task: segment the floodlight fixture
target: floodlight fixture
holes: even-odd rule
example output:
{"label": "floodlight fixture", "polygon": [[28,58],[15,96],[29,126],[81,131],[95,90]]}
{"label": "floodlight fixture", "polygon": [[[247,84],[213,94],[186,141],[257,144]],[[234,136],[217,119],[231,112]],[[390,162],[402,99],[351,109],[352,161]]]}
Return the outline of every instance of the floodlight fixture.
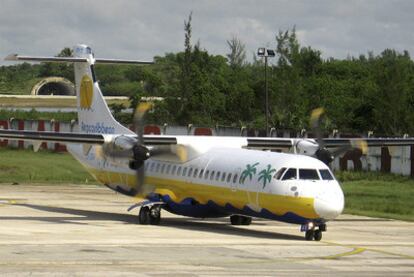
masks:
{"label": "floodlight fixture", "polygon": [[272,49],[266,49],[267,51],[267,56],[271,57],[275,57],[275,51]]}
{"label": "floodlight fixture", "polygon": [[258,56],[262,56],[261,57],[265,56],[266,52],[266,48],[258,48],[258,53],[257,51]]}

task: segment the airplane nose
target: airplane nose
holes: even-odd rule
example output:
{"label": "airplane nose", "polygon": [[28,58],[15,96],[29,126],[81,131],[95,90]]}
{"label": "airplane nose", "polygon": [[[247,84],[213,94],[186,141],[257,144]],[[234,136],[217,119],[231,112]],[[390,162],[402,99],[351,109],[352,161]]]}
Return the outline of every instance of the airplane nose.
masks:
{"label": "airplane nose", "polygon": [[344,197],[342,191],[340,190],[341,191],[337,191],[329,193],[325,193],[315,198],[314,205],[315,210],[320,217],[324,219],[330,220],[335,218],[341,214],[343,210],[344,206]]}

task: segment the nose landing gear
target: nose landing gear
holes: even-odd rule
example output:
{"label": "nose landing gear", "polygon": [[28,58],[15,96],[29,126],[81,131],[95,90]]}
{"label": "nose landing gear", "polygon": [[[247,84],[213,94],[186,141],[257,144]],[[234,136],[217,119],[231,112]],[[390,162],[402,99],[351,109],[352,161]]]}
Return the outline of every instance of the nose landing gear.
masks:
{"label": "nose landing gear", "polygon": [[302,225],[301,230],[301,231],[305,231],[305,239],[308,241],[314,240],[316,241],[320,241],[322,238],[322,232],[325,232],[326,230],[326,224],[321,224],[317,225],[312,222],[307,223],[309,224]]}
{"label": "nose landing gear", "polygon": [[138,219],[139,224],[145,225],[149,224],[153,225],[157,225],[160,223],[161,217],[161,206],[159,205],[154,205],[150,207],[146,206],[141,207],[139,212]]}
{"label": "nose landing gear", "polygon": [[239,215],[231,215],[230,217],[230,221],[232,225],[250,225],[252,221],[252,218],[250,217]]}

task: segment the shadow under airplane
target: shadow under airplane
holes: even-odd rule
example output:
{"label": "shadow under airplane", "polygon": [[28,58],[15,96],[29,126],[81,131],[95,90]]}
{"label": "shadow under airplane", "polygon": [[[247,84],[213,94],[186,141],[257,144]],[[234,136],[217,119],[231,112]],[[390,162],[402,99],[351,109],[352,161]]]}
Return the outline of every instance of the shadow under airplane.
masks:
{"label": "shadow under airplane", "polygon": [[[139,227],[138,223],[138,219],[136,215],[123,214],[97,211],[91,211],[69,208],[47,206],[31,204],[15,204],[13,205],[49,212],[64,214],[73,216],[64,216],[60,217],[44,216],[26,217],[6,216],[0,217],[0,221],[9,220],[33,220],[56,223],[75,224],[88,225],[87,221],[119,221],[128,224],[137,224],[137,228]],[[161,227],[183,229],[204,232],[250,237],[274,239],[299,240],[303,240],[302,236],[283,234],[265,231],[248,229],[230,225],[228,218],[209,220],[203,221],[203,219],[189,218],[162,218]],[[256,223],[259,224],[264,225],[263,220]]]}

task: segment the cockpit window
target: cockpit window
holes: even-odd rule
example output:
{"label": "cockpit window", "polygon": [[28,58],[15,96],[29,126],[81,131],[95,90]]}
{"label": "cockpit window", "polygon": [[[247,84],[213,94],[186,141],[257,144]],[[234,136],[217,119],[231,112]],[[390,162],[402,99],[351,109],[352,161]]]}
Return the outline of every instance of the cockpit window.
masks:
{"label": "cockpit window", "polygon": [[284,168],[279,169],[279,171],[277,171],[277,172],[274,176],[275,179],[279,180],[284,172],[285,172],[286,168],[282,167]]}
{"label": "cockpit window", "polygon": [[292,180],[297,178],[297,169],[295,168],[289,168],[284,175],[282,179],[283,180]]}
{"label": "cockpit window", "polygon": [[299,179],[304,180],[320,180],[319,176],[316,169],[299,169]]}
{"label": "cockpit window", "polygon": [[334,178],[328,169],[320,169],[319,171],[321,176],[323,180],[334,180]]}

